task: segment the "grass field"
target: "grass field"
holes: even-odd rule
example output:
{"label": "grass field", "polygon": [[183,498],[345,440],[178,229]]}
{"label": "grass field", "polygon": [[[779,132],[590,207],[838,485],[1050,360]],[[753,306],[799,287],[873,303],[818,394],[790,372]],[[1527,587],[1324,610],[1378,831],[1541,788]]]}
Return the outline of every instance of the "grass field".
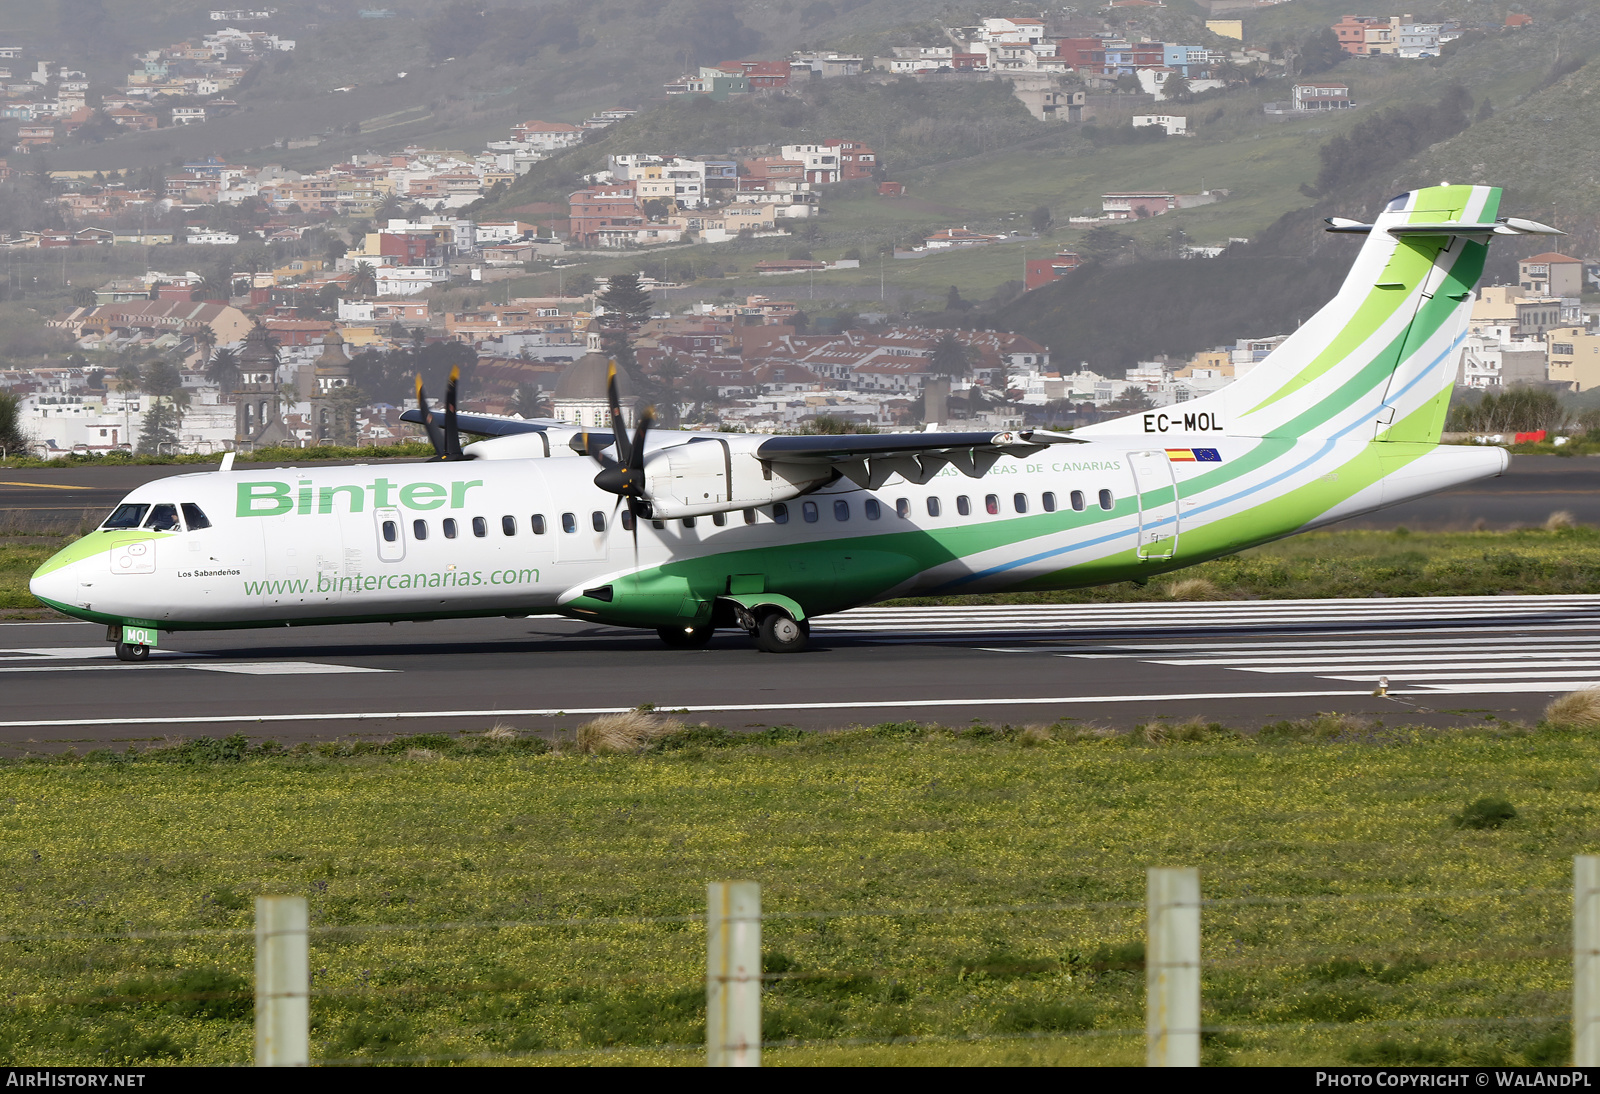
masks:
{"label": "grass field", "polygon": [[[251,1054],[251,896],[300,892],[312,903],[313,1057],[378,1062],[516,1057],[531,1063],[699,1063],[706,881],[748,877],[764,887],[765,1018],[770,1064],[1137,1063],[1141,1055],[1144,868],[1197,865],[1209,904],[1203,912],[1207,1064],[1564,1062],[1571,855],[1593,850],[1599,746],[1588,731],[1472,724],[1447,733],[1324,720],[1271,727],[1249,740],[1194,723],[1109,737],[1078,726],[944,730],[908,724],[813,736],[777,730],[737,742],[709,729],[678,731],[642,753],[592,755],[527,741],[432,737],[292,754],[246,753],[242,740],[193,742],[131,758],[109,754],[1,766],[0,963],[9,994],[0,1009],[0,1058],[11,1064],[246,1062]],[[1505,795],[1517,816],[1500,827],[1473,827],[1471,801]]]}
{"label": "grass field", "polygon": [[[900,600],[893,604],[1126,602],[1168,599],[1291,599],[1321,597],[1600,593],[1600,530],[1584,527],[1549,530],[1426,532],[1363,530],[1309,533],[1156,578],[1144,586],[1127,583],[1072,591]],[[0,539],[0,609],[40,609],[26,587],[31,572],[69,540],[61,536],[13,535]]]}

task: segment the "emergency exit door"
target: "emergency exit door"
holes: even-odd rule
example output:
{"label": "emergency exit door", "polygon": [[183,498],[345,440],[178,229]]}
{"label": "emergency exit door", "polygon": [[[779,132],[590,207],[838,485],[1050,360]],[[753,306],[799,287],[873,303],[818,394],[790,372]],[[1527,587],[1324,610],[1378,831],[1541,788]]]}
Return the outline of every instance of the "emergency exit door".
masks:
{"label": "emergency exit door", "polygon": [[1138,506],[1139,528],[1137,542],[1137,557],[1148,559],[1169,559],[1175,554],[1179,532],[1178,488],[1172,465],[1163,449],[1128,452]]}

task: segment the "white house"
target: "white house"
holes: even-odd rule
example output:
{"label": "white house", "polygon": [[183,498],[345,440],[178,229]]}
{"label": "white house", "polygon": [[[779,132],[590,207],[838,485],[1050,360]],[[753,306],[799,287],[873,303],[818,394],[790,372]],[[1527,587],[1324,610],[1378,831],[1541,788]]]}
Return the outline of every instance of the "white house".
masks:
{"label": "white house", "polygon": [[200,229],[190,229],[185,240],[190,245],[237,245],[240,241],[240,236],[235,233],[220,231]]}
{"label": "white house", "polygon": [[1184,135],[1187,131],[1187,118],[1183,116],[1157,115],[1134,115],[1131,123],[1135,127],[1162,127],[1168,136]]}

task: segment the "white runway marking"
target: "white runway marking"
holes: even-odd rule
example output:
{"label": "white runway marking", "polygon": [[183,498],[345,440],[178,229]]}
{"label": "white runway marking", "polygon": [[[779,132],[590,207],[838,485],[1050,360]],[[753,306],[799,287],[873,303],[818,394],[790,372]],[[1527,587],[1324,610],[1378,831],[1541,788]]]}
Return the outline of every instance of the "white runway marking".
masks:
{"label": "white runway marking", "polygon": [[1504,625],[1520,619],[1546,619],[1552,614],[1585,617],[1600,625],[1600,595],[1444,597],[1059,605],[983,605],[913,608],[864,607],[824,617],[812,624],[815,632],[913,634],[1012,633],[1109,629],[1206,629],[1264,625],[1291,626],[1452,621],[1483,618]]}
{"label": "white runway marking", "polygon": [[[809,710],[899,710],[952,708],[1041,706],[1073,708],[1092,705],[1282,699],[1371,698],[1371,688],[1348,690],[1253,691],[1153,694],[881,700],[852,702],[818,702],[658,706],[658,712],[668,714],[761,713]],[[311,713],[140,718],[107,717],[76,719],[2,721],[0,728],[64,728],[93,725],[127,725],[230,724],[439,719],[580,716],[626,713],[636,707],[611,707]],[[1390,688],[1390,696],[1423,697],[1447,692],[1454,694],[1488,694],[1575,690],[1589,686],[1588,681],[1567,681],[1555,683],[1443,684],[1424,689]]]}
{"label": "white runway marking", "polygon": [[180,667],[197,670],[255,675],[261,676],[393,672],[399,670],[292,661],[281,662],[187,664]]}

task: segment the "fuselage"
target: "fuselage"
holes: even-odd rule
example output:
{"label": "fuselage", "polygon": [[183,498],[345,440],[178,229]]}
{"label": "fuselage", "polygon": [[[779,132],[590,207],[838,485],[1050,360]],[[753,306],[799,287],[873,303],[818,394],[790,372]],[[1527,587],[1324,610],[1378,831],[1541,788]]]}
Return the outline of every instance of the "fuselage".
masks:
{"label": "fuselage", "polygon": [[594,462],[570,458],[234,470],[164,478],[131,492],[104,528],[75,542],[41,567],[31,583],[35,595],[67,614],[98,621],[179,630],[554,612],[635,627],[709,622],[724,594],[761,593],[787,596],[813,616],[895,596],[1072,588],[1147,577],[1504,470],[1503,450],[1316,439],[1182,438],[1133,436],[1053,448],[1028,459],[1001,459],[979,479],[948,467],[921,486],[894,478],[873,492],[840,481],[792,501],[695,519],[632,522],[616,497],[593,486]]}

